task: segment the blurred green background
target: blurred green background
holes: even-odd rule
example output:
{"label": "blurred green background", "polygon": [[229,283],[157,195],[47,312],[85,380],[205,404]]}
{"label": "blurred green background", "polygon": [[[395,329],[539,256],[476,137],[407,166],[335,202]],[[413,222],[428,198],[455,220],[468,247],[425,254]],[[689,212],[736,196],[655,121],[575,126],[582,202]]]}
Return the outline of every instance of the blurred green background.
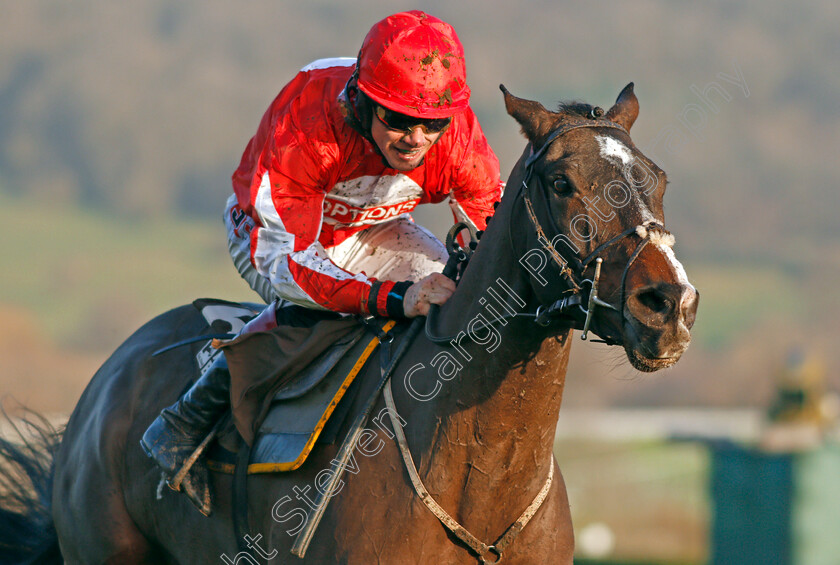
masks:
{"label": "blurred green background", "polygon": [[[454,25],[465,45],[472,102],[506,175],[525,146],[516,124],[505,114],[498,84],[552,108],[561,100],[577,99],[608,107],[626,82],[634,81],[642,112],[632,131],[635,142],[667,171],[671,182],[665,201],[667,224],[677,237],[676,251],[702,296],[692,347],[676,367],[650,376],[637,373],[623,360],[623,354],[594,344],[575,345],[564,402],[569,409],[711,408],[763,410],[772,403],[792,350],[814,367],[825,392],[840,390],[840,301],[836,287],[840,272],[840,158],[840,5],[833,1],[589,2],[467,0],[417,2],[362,0],[354,3],[195,0],[118,3],[31,0],[0,2],[0,234],[3,268],[0,277],[0,392],[40,411],[68,413],[99,363],[138,326],[161,311],[204,296],[255,301],[256,297],[238,277],[227,255],[221,211],[230,189],[229,177],[268,103],[297,69],[319,57],[354,56],[372,22],[401,9],[422,8]],[[673,458],[672,504],[687,504],[683,541],[658,554],[663,560],[704,560],[708,506],[704,456],[677,451]],[[415,217],[441,235],[452,221],[447,207],[419,210]],[[643,460],[658,456],[658,447],[643,446]],[[573,453],[588,453],[586,442],[573,445]]]}

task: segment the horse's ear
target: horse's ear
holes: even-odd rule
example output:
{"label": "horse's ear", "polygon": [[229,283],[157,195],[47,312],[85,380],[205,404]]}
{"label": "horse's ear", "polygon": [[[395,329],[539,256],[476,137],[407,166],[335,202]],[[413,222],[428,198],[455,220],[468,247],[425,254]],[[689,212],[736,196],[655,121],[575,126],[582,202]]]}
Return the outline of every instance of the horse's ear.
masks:
{"label": "horse's ear", "polygon": [[634,83],[630,81],[624,88],[619,95],[615,103],[606,114],[605,117],[619,124],[629,131],[638,116],[639,110],[638,100],[633,91]]}
{"label": "horse's ear", "polygon": [[504,95],[506,110],[520,125],[524,134],[531,143],[535,145],[539,145],[539,141],[548,133],[553,124],[552,115],[543,105],[538,102],[519,98],[513,95],[506,89],[504,85],[500,85],[500,89]]}

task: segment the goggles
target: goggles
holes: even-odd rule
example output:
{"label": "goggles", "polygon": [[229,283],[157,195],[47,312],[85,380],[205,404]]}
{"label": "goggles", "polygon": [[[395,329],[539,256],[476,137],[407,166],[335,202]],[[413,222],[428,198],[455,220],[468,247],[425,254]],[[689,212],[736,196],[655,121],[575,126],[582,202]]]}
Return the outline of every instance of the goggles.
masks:
{"label": "goggles", "polygon": [[428,119],[418,118],[399,113],[386,108],[380,105],[376,105],[374,114],[380,122],[389,129],[395,131],[402,132],[409,135],[413,132],[415,128],[420,127],[426,135],[435,134],[442,132],[451,124],[451,117],[444,118]]}

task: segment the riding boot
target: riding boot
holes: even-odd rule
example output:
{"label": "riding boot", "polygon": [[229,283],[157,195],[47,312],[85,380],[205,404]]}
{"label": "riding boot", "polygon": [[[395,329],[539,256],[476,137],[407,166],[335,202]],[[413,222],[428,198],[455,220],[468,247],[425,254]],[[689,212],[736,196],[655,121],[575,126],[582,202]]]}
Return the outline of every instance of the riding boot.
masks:
{"label": "riding boot", "polygon": [[183,491],[195,506],[205,515],[210,515],[210,495],[208,470],[201,459],[195,461],[180,481],[174,481],[184,465],[230,406],[230,375],[224,353],[218,355],[210,367],[176,403],[164,409],[143,435],[141,445],[146,453],[163,470],[170,488],[177,491]]}
{"label": "riding boot", "polygon": [[[205,515],[209,515],[211,510],[211,497],[209,485],[209,473],[200,452],[190,459],[213,428],[230,406],[230,375],[224,353],[220,353],[204,373],[180,399],[161,413],[145,432],[140,443],[147,455],[152,458],[163,471],[170,489],[183,491],[195,506]],[[242,328],[240,335],[256,331],[267,331],[277,326],[276,303],[272,303],[261,313]]]}

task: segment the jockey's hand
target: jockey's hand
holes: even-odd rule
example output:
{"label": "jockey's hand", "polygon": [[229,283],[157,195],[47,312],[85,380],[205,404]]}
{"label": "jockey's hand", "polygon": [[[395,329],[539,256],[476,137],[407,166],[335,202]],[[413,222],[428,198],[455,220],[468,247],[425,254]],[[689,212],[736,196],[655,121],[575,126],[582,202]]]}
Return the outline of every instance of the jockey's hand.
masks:
{"label": "jockey's hand", "polygon": [[440,273],[433,273],[418,282],[413,284],[407,289],[403,302],[404,314],[409,318],[428,315],[429,309],[431,304],[443,305],[454,292],[456,288],[454,281]]}

